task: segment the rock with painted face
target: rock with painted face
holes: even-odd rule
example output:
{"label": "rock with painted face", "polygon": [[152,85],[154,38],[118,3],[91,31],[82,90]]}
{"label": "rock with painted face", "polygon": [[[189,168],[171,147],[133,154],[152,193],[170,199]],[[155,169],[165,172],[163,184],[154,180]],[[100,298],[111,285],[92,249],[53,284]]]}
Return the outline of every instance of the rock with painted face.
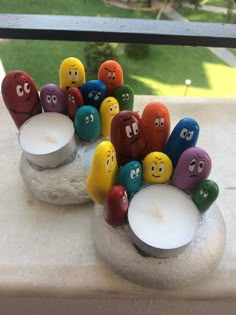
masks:
{"label": "rock with painted face", "polygon": [[118,86],[123,85],[124,80],[123,75],[123,70],[121,66],[117,61],[113,60],[105,60],[100,66],[98,72],[98,80],[100,80],[104,82],[107,88],[106,96],[112,96],[112,95],[114,91]]}
{"label": "rock with painted face", "polygon": [[1,85],[1,91],[4,102],[17,128],[20,128],[23,123],[31,117],[42,112],[40,100],[36,86],[33,80],[28,73],[20,70],[15,70],[8,73],[4,78]]}
{"label": "rock with painted face", "polygon": [[85,105],[90,105],[96,107],[98,110],[100,107],[101,103],[104,99],[106,95],[106,90],[107,90],[106,86],[104,82],[100,80],[90,80],[83,84],[80,89],[82,93]]}
{"label": "rock with painted face", "polygon": [[172,185],[184,191],[189,192],[193,191],[203,180],[207,179],[211,171],[212,164],[211,159],[207,152],[201,148],[197,147],[191,147],[183,152],[180,157],[178,161],[177,165],[173,173],[172,181]]}
{"label": "rock with painted face", "polygon": [[60,87],[55,84],[46,84],[41,88],[40,92],[40,96],[41,102],[44,112],[54,112],[63,113],[63,114],[67,113],[67,99],[66,94]]}
{"label": "rock with painted face", "polygon": [[100,133],[100,116],[98,111],[95,107],[86,105],[83,106],[79,108],[76,112],[75,119],[74,121],[76,133],[78,134],[80,138],[86,141],[91,141],[89,142],[95,141],[98,137]]}
{"label": "rock with painted face", "polygon": [[179,158],[182,153],[187,149],[196,145],[198,139],[199,133],[199,126],[196,120],[195,120],[191,118],[183,118],[176,125],[171,133],[163,152],[168,155],[172,162],[174,168],[175,168]]}
{"label": "rock with painted face", "polygon": [[193,200],[197,207],[200,212],[203,213],[208,210],[217,198],[219,194],[219,188],[216,182],[212,180],[208,179],[202,181],[193,192]]}
{"label": "rock with painted face", "polygon": [[70,87],[76,87],[78,88],[82,86],[85,82],[85,71],[83,63],[77,58],[73,57],[69,57],[65,59],[64,59],[60,65],[59,72],[59,76],[60,86],[66,93]]}
{"label": "rock with painted face", "polygon": [[98,204],[104,204],[104,199],[107,193],[115,183],[118,168],[117,166],[117,162],[114,147],[110,141],[102,141],[96,148],[93,158],[92,164],[86,183],[87,191],[89,195],[94,202]]}
{"label": "rock with painted face", "polygon": [[119,104],[120,108],[120,110],[133,110],[134,102],[134,91],[131,86],[127,85],[128,84],[124,84],[122,85],[117,87],[114,91],[112,96],[116,98]]}
{"label": "rock with painted face", "polygon": [[107,223],[113,226],[118,226],[123,225],[126,221],[126,216],[128,209],[128,199],[126,191],[124,187],[120,185],[115,185],[110,189],[106,195],[104,203],[104,213],[105,219]]}
{"label": "rock with painted face", "polygon": [[163,103],[159,102],[151,102],[145,106],[144,110],[141,117],[144,126],[147,134],[150,150],[150,152],[157,151],[161,152],[163,151],[170,133],[170,115],[167,107]]}
{"label": "rock with painted face", "polygon": [[75,115],[78,108],[84,105],[83,95],[79,89],[75,87],[72,87],[68,89],[67,100],[68,98],[68,114],[70,118],[70,119],[74,121]]}
{"label": "rock with painted face", "polygon": [[130,161],[120,168],[118,173],[117,182],[120,185],[124,186],[126,190],[129,197],[133,195],[135,193],[141,188],[142,184],[142,167],[139,161]]}
{"label": "rock with painted face", "polygon": [[101,135],[104,137],[110,137],[110,135],[111,123],[113,118],[119,111],[119,106],[118,102],[115,98],[110,96],[111,97],[107,97],[102,101],[99,112],[100,112],[101,130]]}
{"label": "rock with painted face", "polygon": [[124,110],[115,115],[112,121],[111,126],[111,141],[115,148],[118,164],[120,166],[125,164],[130,161],[135,160],[142,161],[146,155],[148,151],[148,142],[144,127],[138,113],[134,112],[135,111]]}

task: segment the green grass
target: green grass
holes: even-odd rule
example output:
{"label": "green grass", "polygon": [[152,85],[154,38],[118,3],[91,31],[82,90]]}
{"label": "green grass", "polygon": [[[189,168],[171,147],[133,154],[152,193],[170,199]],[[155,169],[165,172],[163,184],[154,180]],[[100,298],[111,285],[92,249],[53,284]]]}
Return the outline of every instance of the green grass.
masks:
{"label": "green grass", "polygon": [[219,14],[217,13],[200,10],[197,10],[185,7],[181,7],[183,8],[178,8],[178,12],[184,16],[190,21],[196,22],[197,21],[209,22],[220,23],[225,23],[226,21],[226,19],[225,14]]}
{"label": "green grass", "polygon": [[[150,54],[148,58],[140,60],[133,60],[128,58],[124,53],[124,45],[119,43],[116,47],[119,56],[118,60],[121,64],[124,70],[125,83],[132,86],[136,94],[164,95],[173,96],[180,96],[184,95],[185,87],[184,83],[186,79],[191,79],[192,83],[187,95],[200,96],[229,97],[236,97],[235,85],[236,71],[226,65],[216,57],[206,48],[201,48],[170,46],[150,46]],[[78,57],[84,64],[84,42],[77,42],[40,41],[24,40],[7,40],[0,42],[0,57],[3,63],[6,72],[17,69],[23,70],[29,73],[35,81],[39,90],[45,83],[59,83],[58,69],[62,60],[70,56]],[[102,0],[68,0],[66,1],[62,0],[39,1],[33,0],[19,1],[13,0],[0,0],[0,13],[28,13],[77,15],[98,16],[107,16],[133,18],[154,18],[156,13],[127,10],[104,4]]]}

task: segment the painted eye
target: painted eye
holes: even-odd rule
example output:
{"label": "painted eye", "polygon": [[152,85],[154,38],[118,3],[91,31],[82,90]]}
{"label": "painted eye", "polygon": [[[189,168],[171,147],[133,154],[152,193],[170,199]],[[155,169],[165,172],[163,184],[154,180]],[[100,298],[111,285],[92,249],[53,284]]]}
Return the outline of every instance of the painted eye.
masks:
{"label": "painted eye", "polygon": [[108,169],[111,163],[110,157],[109,156],[106,160],[106,169]]}
{"label": "painted eye", "polygon": [[94,115],[92,114],[90,114],[90,122],[94,122]]}
{"label": "painted eye", "polygon": [[152,173],[155,171],[155,164],[154,163],[152,164],[150,169]]}
{"label": "painted eye", "polygon": [[129,93],[126,93],[126,99],[128,102],[129,98]]}
{"label": "painted eye", "polygon": [[74,73],[76,81],[78,81],[79,75],[78,76],[78,72],[79,71],[75,70]]}
{"label": "painted eye", "polygon": [[110,80],[112,78],[112,74],[110,70],[108,73],[108,79]]}
{"label": "painted eye", "polygon": [[111,105],[109,108],[110,113],[111,112],[113,111],[113,107]]}
{"label": "painted eye", "polygon": [[189,131],[186,136],[186,140],[191,140],[193,137],[194,131]]}
{"label": "painted eye", "polygon": [[89,124],[89,116],[85,116],[85,123],[88,124]]}
{"label": "painted eye", "polygon": [[71,96],[72,95],[68,94],[68,98],[67,96],[69,103],[71,100]]}
{"label": "painted eye", "polygon": [[127,125],[125,128],[127,137],[130,138],[133,136],[133,133],[130,125]]}
{"label": "painted eye", "polygon": [[74,105],[75,103],[75,98],[76,97],[72,96],[71,100]]}
{"label": "painted eye", "polygon": [[203,195],[204,194],[204,190],[202,188],[200,191],[200,195]]}
{"label": "painted eye", "polygon": [[88,98],[92,98],[93,94],[92,90],[90,93],[89,91]]}
{"label": "painted eye", "polygon": [[139,177],[140,175],[140,169],[138,167],[136,170],[136,176]]}
{"label": "painted eye", "polygon": [[164,163],[160,163],[158,171],[160,171],[158,172],[162,174],[164,171]]}
{"label": "painted eye", "polygon": [[73,79],[72,78],[72,71],[70,70],[69,69],[68,74],[69,80]]}
{"label": "painted eye", "polygon": [[114,152],[111,156],[111,158],[112,164],[114,162],[115,158]]}
{"label": "painted eye", "polygon": [[198,173],[201,173],[203,170],[205,162],[204,161],[200,161],[199,165],[198,166]]}
{"label": "painted eye", "polygon": [[160,126],[162,126],[163,128],[164,124],[164,118],[163,116],[160,120]]}
{"label": "painted eye", "polygon": [[56,104],[57,102],[57,96],[55,95],[53,95],[52,98],[53,103]]}
{"label": "painted eye", "polygon": [[122,95],[122,100],[125,101],[126,99],[126,97],[124,93]]}
{"label": "painted eye", "polygon": [[132,125],[133,131],[135,136],[136,135],[138,134],[138,126],[136,122],[135,121]]}
{"label": "painted eye", "polygon": [[203,197],[206,198],[207,198],[209,194],[206,190],[203,194]]}
{"label": "painted eye", "polygon": [[154,122],[154,124],[157,128],[159,125],[159,118],[156,118]]}
{"label": "painted eye", "polygon": [[96,96],[99,98],[101,95],[101,91],[97,92]]}
{"label": "painted eye", "polygon": [[28,82],[24,83],[24,90],[27,94],[28,93],[30,92],[30,88]]}
{"label": "painted eye", "polygon": [[130,175],[131,179],[134,179],[136,175],[136,171],[135,170],[131,170]]}
{"label": "painted eye", "polygon": [[112,78],[114,81],[116,77],[116,73],[114,71],[112,74]]}
{"label": "painted eye", "polygon": [[187,128],[183,128],[180,133],[180,137],[183,139],[185,139],[187,135],[188,131],[188,129]]}
{"label": "painted eye", "polygon": [[48,95],[46,97],[47,102],[50,103],[51,103],[51,97],[52,96]]}
{"label": "painted eye", "polygon": [[191,173],[194,169],[196,164],[196,159],[192,159],[192,160],[189,165],[189,170]]}
{"label": "painted eye", "polygon": [[123,204],[124,203],[126,203],[127,199],[127,195],[125,193],[122,197]]}
{"label": "painted eye", "polygon": [[17,85],[16,88],[16,92],[18,96],[23,96],[24,92],[22,86],[21,85]]}

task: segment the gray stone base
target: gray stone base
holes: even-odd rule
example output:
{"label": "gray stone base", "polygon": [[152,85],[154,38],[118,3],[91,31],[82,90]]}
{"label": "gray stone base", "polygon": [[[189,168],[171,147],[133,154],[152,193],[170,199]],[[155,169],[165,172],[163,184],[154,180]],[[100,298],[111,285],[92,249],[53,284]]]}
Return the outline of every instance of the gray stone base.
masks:
{"label": "gray stone base", "polygon": [[22,154],[20,165],[20,172],[26,188],[37,198],[41,200],[52,204],[59,205],[81,204],[91,200],[88,195],[86,189],[86,181],[92,161],[95,148],[100,141],[100,140],[93,143],[79,144],[78,149],[71,162],[69,162],[59,167],[41,170],[38,168],[30,164],[24,154]]}
{"label": "gray stone base", "polygon": [[188,247],[186,248],[184,252],[175,257],[167,258],[160,258],[146,257],[141,254],[132,243],[128,224],[122,227],[114,228],[106,223],[103,216],[103,207],[95,204],[93,223],[93,238],[98,255],[116,272],[125,278],[140,285],[153,288],[166,289],[173,289],[188,286],[197,282],[203,279],[216,269],[224,253],[226,234],[226,229],[224,220],[218,207],[215,203],[203,216],[195,237]]}

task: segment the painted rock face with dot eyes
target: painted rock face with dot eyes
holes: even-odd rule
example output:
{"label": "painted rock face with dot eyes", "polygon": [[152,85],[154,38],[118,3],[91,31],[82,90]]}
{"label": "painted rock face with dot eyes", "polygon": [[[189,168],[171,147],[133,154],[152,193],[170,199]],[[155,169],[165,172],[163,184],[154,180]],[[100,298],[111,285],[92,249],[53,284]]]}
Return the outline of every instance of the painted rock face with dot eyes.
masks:
{"label": "painted rock face with dot eyes", "polygon": [[114,60],[105,60],[100,66],[98,70],[98,80],[100,80],[104,82],[106,86],[107,89],[106,96],[112,96],[113,92],[118,86],[123,85],[124,78],[123,77],[123,72],[122,68],[120,64]]}
{"label": "painted rock face with dot eyes", "polygon": [[150,184],[163,184],[169,181],[170,178],[172,174],[173,169],[171,161],[167,155],[161,152],[151,152],[144,158],[143,163],[143,177],[144,181]]}
{"label": "painted rock face with dot eyes", "polygon": [[42,112],[40,100],[36,86],[30,75],[23,71],[19,70],[15,70],[8,73],[4,78],[1,85],[1,89],[3,100],[9,112],[17,127],[20,128],[23,123],[31,117]]}
{"label": "painted rock face with dot eyes", "polygon": [[170,158],[172,162],[174,169],[181,154],[187,149],[196,145],[198,139],[199,133],[199,126],[197,122],[193,119],[191,118],[182,118],[177,124],[174,128],[169,137],[166,145],[164,149],[164,153],[166,153]]}
{"label": "painted rock face with dot eyes", "polygon": [[84,103],[83,97],[81,92],[79,89],[75,87],[70,87],[72,88],[69,88],[67,96],[68,106],[68,114],[70,118],[70,119],[74,121],[76,111],[77,111],[79,107],[80,107],[85,104]]}
{"label": "painted rock face with dot eyes", "polygon": [[60,66],[59,73],[60,86],[66,93],[70,87],[76,87],[78,88],[82,86],[85,82],[85,71],[84,67],[82,63],[78,58],[73,57],[69,57],[65,59],[64,59],[61,64]]}
{"label": "painted rock face with dot eyes", "polygon": [[100,80],[90,80],[83,84],[80,89],[82,93],[85,105],[90,105],[96,107],[98,110],[100,106],[106,95],[106,91],[107,89],[105,83]]}
{"label": "painted rock face with dot eyes", "polygon": [[128,209],[128,199],[126,191],[124,187],[120,185],[115,185],[110,189],[106,195],[104,205],[104,213],[105,219],[107,223],[113,226],[117,226],[122,225],[126,222],[126,216]]}
{"label": "painted rock face with dot eyes", "polygon": [[92,164],[86,183],[87,192],[91,198],[95,203],[103,205],[105,197],[107,193],[115,183],[118,168],[117,163],[114,147],[110,141],[103,141],[96,147],[93,158]]}
{"label": "painted rock face with dot eyes", "polygon": [[125,164],[130,161],[135,160],[142,161],[146,155],[148,151],[148,142],[146,134],[141,120],[138,113],[132,111],[124,110],[115,115],[112,121],[111,126],[111,141],[114,145],[117,157],[118,165],[120,166]]}
{"label": "painted rock face with dot eyes", "polygon": [[183,152],[180,157],[178,161],[177,165],[173,173],[172,181],[172,185],[176,186],[178,188],[187,192],[191,192],[204,180],[209,176],[211,169],[212,165],[210,157],[206,151],[198,147],[191,147]]}
{"label": "painted rock face with dot eyes", "polygon": [[159,102],[151,102],[145,106],[144,110],[141,117],[144,126],[147,134],[150,150],[150,152],[157,151],[163,151],[170,133],[170,117],[169,112],[166,106]]}
{"label": "painted rock face with dot eyes", "polygon": [[119,111],[119,105],[117,100],[113,97],[107,97],[102,101],[99,112],[100,112],[101,130],[101,135],[105,137],[110,137],[110,135],[111,123],[113,118]]}
{"label": "painted rock face with dot eyes", "polygon": [[193,200],[200,212],[204,212],[208,210],[213,203],[217,198],[219,194],[219,188],[217,184],[217,183],[212,180],[208,179],[207,179],[203,181],[202,181],[193,192]]}
{"label": "painted rock face with dot eyes", "polygon": [[46,84],[41,88],[40,92],[40,96],[41,102],[44,112],[54,112],[63,113],[63,114],[67,113],[67,98],[65,92],[58,86],[54,84]]}
{"label": "painted rock face with dot eyes", "polygon": [[118,173],[117,182],[120,185],[124,186],[126,190],[129,197],[140,189],[142,185],[142,168],[141,164],[137,161],[130,161],[120,168]]}
{"label": "painted rock face with dot eyes", "polygon": [[84,105],[78,109],[76,113],[74,122],[75,126],[75,129],[80,138],[86,141],[93,141],[97,139],[100,133],[100,116],[98,111],[95,107],[86,105]]}
{"label": "painted rock face with dot eyes", "polygon": [[133,110],[134,102],[134,92],[131,86],[125,84],[120,86],[115,89],[112,96],[116,98],[119,104],[120,110]]}

